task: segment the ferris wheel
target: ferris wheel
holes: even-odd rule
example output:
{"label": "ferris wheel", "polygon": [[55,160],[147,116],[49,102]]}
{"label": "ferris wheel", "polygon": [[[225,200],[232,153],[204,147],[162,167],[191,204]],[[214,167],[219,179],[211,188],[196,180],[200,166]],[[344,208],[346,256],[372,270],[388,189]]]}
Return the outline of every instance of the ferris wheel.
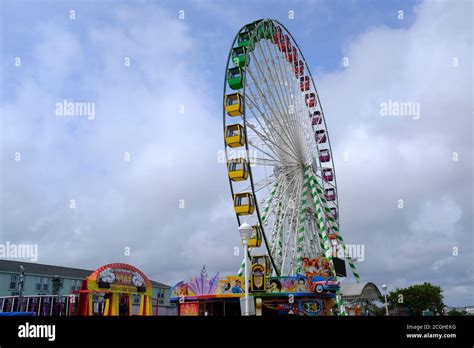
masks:
{"label": "ferris wheel", "polygon": [[[234,208],[239,225],[245,222],[253,226],[254,236],[249,240],[250,254],[266,254],[276,276],[290,276],[301,272],[304,260],[322,256],[332,263],[334,247],[345,247],[339,228],[337,185],[333,159],[326,122],[314,81],[301,51],[288,30],[278,21],[268,19],[253,22],[242,27],[234,38],[227,60],[224,88],[223,119],[227,167]],[[351,258],[347,259],[355,277],[359,278]],[[239,276],[244,271],[241,265]]]}

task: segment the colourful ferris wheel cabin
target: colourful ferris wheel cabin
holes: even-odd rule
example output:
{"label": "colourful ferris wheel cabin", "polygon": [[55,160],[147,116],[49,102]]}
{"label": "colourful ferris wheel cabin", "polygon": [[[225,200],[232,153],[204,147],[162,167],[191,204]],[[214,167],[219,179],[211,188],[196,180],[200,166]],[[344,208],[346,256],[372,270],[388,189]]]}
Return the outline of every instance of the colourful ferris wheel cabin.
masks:
{"label": "colourful ferris wheel cabin", "polygon": [[245,137],[244,133],[243,126],[239,124],[233,124],[231,125],[227,125],[225,128],[225,141],[227,145],[228,146],[232,148],[243,146],[245,143]]}
{"label": "colourful ferris wheel cabin", "polygon": [[234,94],[229,94],[225,96],[225,109],[228,115],[231,116],[238,116],[242,115],[243,111],[243,104],[242,100],[243,98],[241,94],[239,93],[232,93]]}
{"label": "colourful ferris wheel cabin", "polygon": [[236,67],[228,69],[227,76],[227,81],[229,85],[229,87],[235,90],[242,89],[243,85],[243,72],[242,68]]}
{"label": "colourful ferris wheel cabin", "polygon": [[240,33],[237,38],[237,42],[239,47],[245,47],[249,46],[250,42],[250,32],[246,31]]}
{"label": "colourful ferris wheel cabin", "polygon": [[246,192],[242,193],[234,194],[234,210],[237,215],[250,215],[254,213],[255,206],[255,202],[253,194],[248,192]]}
{"label": "colourful ferris wheel cabin", "polygon": [[246,49],[245,47],[237,46],[239,47],[234,47],[232,50],[232,57],[234,65],[241,68],[245,66],[249,63],[249,58],[247,54],[246,53]]}
{"label": "colourful ferris wheel cabin", "polygon": [[249,172],[248,167],[248,162],[243,158],[240,158],[236,159],[232,159],[228,161],[228,171],[229,179],[233,181],[242,181],[247,180]]}
{"label": "colourful ferris wheel cabin", "polygon": [[256,247],[260,247],[262,243],[262,230],[260,226],[258,225],[254,225],[253,227],[252,225],[253,231],[252,235],[250,238],[248,242],[248,247],[251,248]]}

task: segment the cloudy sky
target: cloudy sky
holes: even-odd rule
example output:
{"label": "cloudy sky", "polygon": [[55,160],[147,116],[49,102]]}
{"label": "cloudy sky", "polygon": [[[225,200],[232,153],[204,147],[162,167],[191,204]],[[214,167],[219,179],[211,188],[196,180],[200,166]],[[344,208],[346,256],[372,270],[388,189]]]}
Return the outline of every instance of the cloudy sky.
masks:
{"label": "cloudy sky", "polygon": [[[473,176],[472,2],[464,1],[309,1],[233,1],[145,1],[132,4],[126,1],[1,1],[1,119],[0,242],[39,244],[38,262],[93,269],[110,262],[126,262],[138,266],[154,280],[170,284],[198,273],[205,263],[210,273],[234,274],[242,260],[232,252],[240,244],[224,164],[217,162],[218,151],[222,149],[222,83],[227,54],[234,36],[241,26],[257,18],[273,18],[282,22],[293,35],[302,50],[313,73],[327,120],[337,172],[341,227],[346,242],[365,245],[365,260],[357,265],[363,279],[392,289],[426,281],[442,286],[447,305],[474,305]],[[56,104],[64,100],[95,103],[95,118],[56,116]],[[419,116],[382,116],[381,104],[391,101],[414,103],[420,107]]]}

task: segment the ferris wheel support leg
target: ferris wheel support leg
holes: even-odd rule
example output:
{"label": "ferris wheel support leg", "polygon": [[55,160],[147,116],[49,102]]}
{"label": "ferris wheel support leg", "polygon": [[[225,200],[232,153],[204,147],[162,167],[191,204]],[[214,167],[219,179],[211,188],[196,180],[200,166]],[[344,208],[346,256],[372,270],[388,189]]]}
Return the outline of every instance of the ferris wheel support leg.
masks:
{"label": "ferris wheel support leg", "polygon": [[305,236],[305,227],[307,204],[308,193],[309,181],[309,175],[306,170],[304,174],[303,189],[301,199],[301,208],[298,232],[297,239],[297,245],[296,249],[297,253],[296,258],[296,273],[302,272],[303,256]]}
{"label": "ferris wheel support leg", "polygon": [[[342,246],[344,254],[345,256],[347,253],[347,248],[345,244],[341,234],[336,220],[331,214],[331,210],[323,204],[325,201],[324,199],[321,203],[321,198],[319,203],[323,206],[325,214],[327,218],[331,223],[339,244]],[[347,254],[346,258],[349,264],[352,273],[357,282],[360,282],[360,276],[356,270],[356,266],[351,257]],[[316,182],[316,190],[322,192],[321,187]],[[312,173],[312,181],[314,182],[316,179]]]}
{"label": "ferris wheel support leg", "polygon": [[239,277],[243,275],[244,270],[245,266],[245,258],[244,258],[240,266],[239,271],[238,270],[237,276],[239,276]]}
{"label": "ferris wheel support leg", "polygon": [[319,206],[317,198],[317,194],[316,192],[314,178],[310,176],[310,183],[309,181],[311,199],[312,199],[316,213],[317,222],[318,228],[318,233],[320,244],[321,250],[325,256],[327,254],[326,253],[330,246],[329,243],[325,243],[325,230],[326,228],[324,224],[324,221],[321,208]]}
{"label": "ferris wheel support leg", "polygon": [[[319,222],[319,229],[321,241],[322,250],[324,250],[323,255],[325,256],[329,263],[334,280],[337,281],[337,276],[335,272],[333,260],[332,256],[332,252],[327,233],[326,229],[325,220],[323,214],[323,203],[325,200],[320,197],[319,194],[322,194],[322,191],[317,189],[316,184],[316,178],[312,175],[310,175],[310,183],[309,181],[311,195],[316,209],[318,224]],[[338,291],[336,295],[336,305],[341,316],[347,315],[343,303],[342,297]]]}

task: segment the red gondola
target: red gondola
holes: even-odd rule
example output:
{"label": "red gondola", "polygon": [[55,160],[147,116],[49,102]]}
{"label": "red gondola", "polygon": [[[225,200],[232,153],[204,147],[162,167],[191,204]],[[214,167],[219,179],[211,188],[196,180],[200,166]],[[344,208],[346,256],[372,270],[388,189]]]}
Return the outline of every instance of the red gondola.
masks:
{"label": "red gondola", "polygon": [[279,43],[278,46],[281,51],[285,53],[291,49],[291,45],[290,40],[288,35],[284,35],[283,37],[282,35]]}
{"label": "red gondola", "polygon": [[326,135],[324,130],[317,130],[315,133],[315,139],[318,144],[321,144],[326,142]]}
{"label": "red gondola", "polygon": [[313,113],[312,120],[312,124],[313,126],[318,125],[322,123],[322,118],[320,112],[321,111],[316,111]]}
{"label": "red gondola", "polygon": [[284,55],[286,60],[289,61],[289,56],[292,52],[292,46],[290,41],[286,42],[285,40],[285,46],[283,50]]}
{"label": "red gondola", "polygon": [[304,73],[304,65],[303,61],[299,60],[298,62],[295,58],[294,67],[294,72],[297,77],[300,76],[302,76]]}
{"label": "red gondola", "polygon": [[329,162],[330,160],[330,154],[328,149],[325,149],[320,151],[319,158],[321,162]]}
{"label": "red gondola", "polygon": [[329,182],[333,181],[333,172],[332,168],[325,168],[323,169],[322,170],[322,175],[323,179],[327,182]]}
{"label": "red gondola", "polygon": [[289,51],[287,56],[287,60],[291,63],[296,62],[298,59],[298,55],[296,47],[294,47],[290,50]]}
{"label": "red gondola", "polygon": [[310,80],[308,76],[304,76],[300,78],[300,89],[302,92],[307,91],[309,90],[310,86]]}
{"label": "red gondola", "polygon": [[315,93],[310,93],[305,95],[305,101],[307,106],[310,107],[314,107],[316,104],[317,103]]}
{"label": "red gondola", "polygon": [[325,197],[327,201],[334,201],[336,196],[334,188],[330,188],[325,190]]}
{"label": "red gondola", "polygon": [[281,41],[282,35],[282,30],[280,26],[276,26],[275,28],[275,32],[273,36],[273,42],[278,45],[282,40]]}

